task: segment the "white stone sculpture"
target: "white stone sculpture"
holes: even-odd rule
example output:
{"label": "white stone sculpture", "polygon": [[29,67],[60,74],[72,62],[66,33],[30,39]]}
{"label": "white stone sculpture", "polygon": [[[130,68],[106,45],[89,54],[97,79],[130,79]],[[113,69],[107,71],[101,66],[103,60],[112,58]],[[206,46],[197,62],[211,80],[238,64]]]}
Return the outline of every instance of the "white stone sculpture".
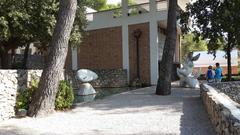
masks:
{"label": "white stone sculpture", "polygon": [[87,95],[96,94],[96,91],[95,90],[89,82],[94,80],[98,78],[98,75],[94,72],[90,70],[86,69],[81,69],[77,71],[77,78],[82,82],[83,82],[80,86],[79,88],[78,95]]}
{"label": "white stone sculpture", "polygon": [[200,73],[199,71],[197,74],[193,74],[193,70],[194,66],[193,61],[195,61],[199,59],[200,55],[200,53],[197,55],[193,57],[193,53],[189,53],[185,59],[185,60],[182,67],[181,68],[177,68],[177,73],[180,79],[180,85],[181,87],[185,87],[187,85],[190,87],[195,88],[199,88],[199,81],[196,79],[199,77]]}

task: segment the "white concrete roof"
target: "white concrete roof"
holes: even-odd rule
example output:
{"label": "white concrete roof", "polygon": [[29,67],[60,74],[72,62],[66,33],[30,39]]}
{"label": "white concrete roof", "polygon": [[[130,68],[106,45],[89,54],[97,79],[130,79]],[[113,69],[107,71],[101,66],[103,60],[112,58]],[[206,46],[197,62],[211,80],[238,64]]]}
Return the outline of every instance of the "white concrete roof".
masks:
{"label": "white concrete roof", "polygon": [[89,7],[85,7],[86,9],[86,13],[90,13],[97,12],[97,11]]}
{"label": "white concrete roof", "polygon": [[[194,52],[193,56],[198,55],[196,54],[200,53],[200,58],[196,61],[194,62],[194,66],[197,67],[206,67],[210,65],[215,66],[215,63],[220,63],[220,66],[227,66],[227,59],[225,58],[225,54],[227,54],[223,51],[218,51],[216,52],[216,56],[215,60],[213,54],[208,54],[207,51],[196,51],[198,52]],[[233,66],[237,66],[238,64],[238,50],[233,50],[231,53],[231,65]]]}

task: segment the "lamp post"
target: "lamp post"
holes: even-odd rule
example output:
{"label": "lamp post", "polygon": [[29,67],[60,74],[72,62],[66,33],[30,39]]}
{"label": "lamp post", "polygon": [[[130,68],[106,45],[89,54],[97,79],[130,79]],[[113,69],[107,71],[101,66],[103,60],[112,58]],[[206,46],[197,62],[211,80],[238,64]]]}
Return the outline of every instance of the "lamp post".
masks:
{"label": "lamp post", "polygon": [[140,29],[136,29],[136,31],[135,29],[133,33],[135,40],[136,38],[136,45],[137,49],[136,53],[137,59],[137,79],[140,79],[140,68],[139,59],[140,61],[139,54],[139,40],[141,36],[142,32]]}

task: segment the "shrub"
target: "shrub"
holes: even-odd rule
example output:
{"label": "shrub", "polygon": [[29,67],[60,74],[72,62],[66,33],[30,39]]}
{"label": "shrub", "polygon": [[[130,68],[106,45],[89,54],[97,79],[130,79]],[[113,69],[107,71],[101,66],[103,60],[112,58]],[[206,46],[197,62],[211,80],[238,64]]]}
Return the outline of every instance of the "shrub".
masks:
{"label": "shrub", "polygon": [[72,105],[74,98],[73,89],[71,85],[68,81],[60,81],[59,85],[59,89],[56,97],[55,104],[55,109],[60,110],[69,109]]}
{"label": "shrub", "polygon": [[[55,107],[57,110],[61,110],[68,109],[70,108],[73,102],[74,98],[73,89],[69,82],[67,81],[60,81],[59,85],[59,89],[56,98],[55,103]],[[24,109],[28,110],[29,106],[30,102],[31,104],[33,92],[38,88],[38,80],[32,80],[30,84],[30,87],[25,90],[19,90],[19,92],[17,94],[16,109]]]}
{"label": "shrub", "polygon": [[28,110],[29,106],[29,105],[31,102],[32,95],[34,91],[38,88],[38,80],[32,80],[30,84],[30,87],[25,90],[19,90],[17,94],[16,103],[16,109],[24,109]]}

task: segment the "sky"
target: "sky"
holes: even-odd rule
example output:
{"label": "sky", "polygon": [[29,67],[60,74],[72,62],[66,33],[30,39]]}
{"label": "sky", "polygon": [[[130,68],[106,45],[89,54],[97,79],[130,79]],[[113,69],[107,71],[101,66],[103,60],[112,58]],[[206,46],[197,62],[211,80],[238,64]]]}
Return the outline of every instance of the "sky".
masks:
{"label": "sky", "polygon": [[107,0],[107,4],[116,4],[121,2],[121,0]]}

